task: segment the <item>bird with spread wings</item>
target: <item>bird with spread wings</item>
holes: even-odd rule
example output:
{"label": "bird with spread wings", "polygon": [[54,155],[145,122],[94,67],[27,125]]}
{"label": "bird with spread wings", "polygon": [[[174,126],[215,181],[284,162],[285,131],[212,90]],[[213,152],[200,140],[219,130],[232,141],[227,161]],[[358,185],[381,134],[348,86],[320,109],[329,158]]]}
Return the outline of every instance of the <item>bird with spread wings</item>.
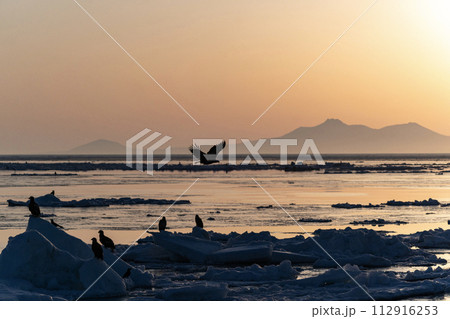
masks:
{"label": "bird with spread wings", "polygon": [[212,146],[208,152],[206,153],[202,151],[201,150],[197,145],[193,145],[189,147],[190,152],[199,160],[201,164],[206,165],[207,165],[220,162],[217,158],[218,154],[224,149],[226,145],[226,141],[222,141],[222,142],[216,145]]}

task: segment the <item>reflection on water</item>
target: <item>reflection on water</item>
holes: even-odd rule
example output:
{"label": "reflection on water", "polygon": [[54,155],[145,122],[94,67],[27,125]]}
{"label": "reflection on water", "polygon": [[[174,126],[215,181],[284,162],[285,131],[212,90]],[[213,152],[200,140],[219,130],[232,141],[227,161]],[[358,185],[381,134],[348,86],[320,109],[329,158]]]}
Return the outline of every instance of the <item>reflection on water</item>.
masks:
{"label": "reflection on water", "polygon": [[[194,224],[194,215],[199,214],[202,218],[206,229],[222,233],[253,231],[269,231],[279,239],[301,235],[306,236],[318,229],[345,228],[353,221],[369,220],[381,218],[391,221],[406,221],[406,225],[365,226],[363,227],[394,234],[407,234],[440,227],[448,229],[449,207],[392,207],[348,210],[331,208],[331,204],[346,202],[366,204],[379,204],[392,199],[408,201],[434,198],[443,203],[450,203],[450,174],[438,175],[432,173],[410,174],[406,173],[378,174],[321,174],[317,172],[302,173],[277,171],[204,172],[193,173],[179,172],[157,172],[154,177],[135,171],[109,171],[75,172],[78,176],[12,176],[10,171],[0,171],[0,251],[6,246],[8,238],[25,231],[29,213],[27,207],[7,207],[6,199],[26,200],[30,195],[39,196],[54,190],[61,200],[67,200],[100,197],[134,197],[164,199],[175,199],[197,178],[201,178],[183,198],[192,201],[191,205],[173,206],[166,214],[169,231],[190,232]],[[86,208],[40,208],[43,213],[55,215],[54,220],[65,227],[69,233],[89,243],[91,238],[98,235],[97,230],[102,229],[118,244],[132,244],[169,206],[145,205]],[[302,218],[331,219],[331,223],[301,223],[301,228],[255,184],[251,178],[255,179],[280,202],[284,209],[297,220]],[[302,266],[299,278],[305,278],[325,271]],[[389,269],[398,272],[425,270],[427,267],[404,267],[396,266]],[[450,252],[438,251],[440,257],[450,260]],[[168,271],[154,268],[154,273]],[[273,207],[262,209],[256,207],[269,205]],[[156,231],[156,225],[149,231]],[[446,295],[437,299],[447,299]],[[362,226],[350,226],[354,229]]]}
{"label": "reflection on water", "polygon": [[[391,199],[408,200],[435,198],[444,203],[450,202],[450,173],[440,176],[433,174],[344,174],[288,173],[278,171],[214,173],[208,172],[199,173],[161,172],[152,177],[137,171],[108,171],[80,172],[74,177],[51,177],[10,176],[10,172],[0,171],[0,178],[0,229],[25,228],[28,212],[25,207],[7,207],[6,199],[25,200],[29,195],[39,196],[55,190],[57,196],[64,200],[100,197],[133,197],[174,199],[188,187],[196,177],[201,178],[183,198],[191,201],[192,205],[173,206],[166,215],[169,228],[192,228],[194,214],[200,214],[208,228],[225,227],[268,227],[294,225],[291,219],[251,180],[252,176],[274,196],[295,219],[312,218],[333,219],[330,224],[304,225],[309,229],[347,226],[351,221],[378,219],[407,221],[411,225],[376,227],[384,230],[406,232],[432,228],[437,226],[446,227],[449,207],[386,207],[382,209],[362,209],[348,210],[330,208],[331,204],[342,202],[373,204],[381,203]],[[146,205],[86,208],[41,208],[44,213],[55,214],[57,222],[70,229],[145,230],[168,206]],[[275,205],[268,209],[256,209],[256,206]]]}

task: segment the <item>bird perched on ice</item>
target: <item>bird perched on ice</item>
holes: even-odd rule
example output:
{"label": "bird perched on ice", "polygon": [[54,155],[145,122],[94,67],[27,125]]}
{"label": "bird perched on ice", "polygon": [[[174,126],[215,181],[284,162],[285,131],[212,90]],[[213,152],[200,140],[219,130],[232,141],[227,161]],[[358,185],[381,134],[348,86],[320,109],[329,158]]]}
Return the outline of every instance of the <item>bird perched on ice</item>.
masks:
{"label": "bird perched on ice", "polygon": [[40,215],[41,215],[39,206],[35,201],[34,197],[32,196],[29,197],[29,202],[28,207],[32,215],[36,217],[40,217]]}
{"label": "bird perched on ice", "polygon": [[60,225],[53,221],[55,220],[51,219],[51,224],[58,228],[64,229],[64,227]]}
{"label": "bird perched on ice", "polygon": [[[189,147],[189,151],[199,160],[201,164],[206,165],[212,164],[214,163],[218,163],[219,161],[217,158],[218,154],[224,149],[226,145],[226,141],[222,141],[222,142],[218,144],[213,146],[207,153],[205,153],[196,145],[192,145]],[[197,157],[199,156],[200,158]]]}
{"label": "bird perched on ice", "polygon": [[92,238],[92,243],[91,247],[95,257],[98,259],[103,260],[103,250],[100,244],[98,243],[96,238]]}
{"label": "bird perched on ice", "polygon": [[113,241],[113,240],[106,236],[104,234],[103,230],[99,230],[99,238],[101,243],[107,248],[110,248],[114,253],[115,245]]}
{"label": "bird perched on ice", "polygon": [[198,216],[200,215],[196,215],[195,218],[196,226],[200,228],[203,228],[204,227],[202,219]]}
{"label": "bird perched on ice", "polygon": [[158,228],[160,232],[165,231],[167,225],[167,221],[165,217],[162,217],[159,222],[158,227]]}

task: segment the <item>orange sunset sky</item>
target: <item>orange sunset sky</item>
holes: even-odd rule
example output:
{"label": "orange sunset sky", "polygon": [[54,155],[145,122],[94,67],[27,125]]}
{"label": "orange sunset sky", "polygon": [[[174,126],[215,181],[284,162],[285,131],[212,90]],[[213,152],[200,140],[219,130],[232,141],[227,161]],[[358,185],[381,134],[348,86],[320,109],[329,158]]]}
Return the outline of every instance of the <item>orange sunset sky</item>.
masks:
{"label": "orange sunset sky", "polygon": [[67,149],[101,138],[122,142],[146,127],[174,137],[178,143],[188,143],[193,137],[226,138],[252,138],[280,136],[300,126],[314,126],[329,118],[338,118],[349,124],[363,124],[376,128],[398,123],[417,122],[444,135],[450,135],[450,2],[445,0],[379,0],[295,86],[252,127],[252,122],[374,1],[358,0],[223,1],[207,0],[202,1],[78,0],[126,50],[179,101],[201,125],[196,125],[72,0],[1,0],[0,5],[0,106],[1,110],[0,153],[42,153]]}

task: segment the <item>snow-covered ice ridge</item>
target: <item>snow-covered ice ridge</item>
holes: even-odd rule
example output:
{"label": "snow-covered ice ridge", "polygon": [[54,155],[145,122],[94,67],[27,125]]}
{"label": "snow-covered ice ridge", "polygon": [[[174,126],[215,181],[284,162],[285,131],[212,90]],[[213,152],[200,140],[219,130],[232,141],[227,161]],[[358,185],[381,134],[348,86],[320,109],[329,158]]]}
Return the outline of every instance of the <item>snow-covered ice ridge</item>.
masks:
{"label": "snow-covered ice ridge", "polygon": [[[83,297],[92,299],[117,298],[136,300],[365,300],[369,298],[364,291],[353,282],[348,273],[377,300],[392,300],[441,295],[449,292],[450,271],[431,267],[447,262],[419,246],[440,247],[449,242],[450,231],[437,230],[405,236],[390,236],[368,229],[319,230],[314,233],[314,239],[324,247],[345,269],[348,275],[333,262],[316,244],[312,239],[301,236],[280,240],[267,232],[221,234],[194,227],[191,233],[184,234],[167,232],[153,233],[134,246],[118,245],[114,253],[104,248],[104,261],[95,259],[89,245],[57,228],[42,218],[30,217],[26,231],[9,239],[9,243],[0,256],[0,300],[76,300],[119,256],[124,255]],[[385,268],[393,265],[407,267],[416,271],[396,272]],[[121,277],[131,267],[131,276],[125,279]],[[417,271],[417,266],[424,267]]]}
{"label": "snow-covered ice ridge", "polygon": [[[47,221],[36,217],[30,217],[26,231],[14,237],[10,237],[7,247],[3,250],[0,256],[0,300],[58,300],[63,299],[74,300],[100,276],[116,259],[115,255],[108,250],[104,248],[104,261],[96,259],[89,245],[57,228]],[[144,271],[142,267],[133,266],[119,259],[113,266],[86,294],[85,298],[101,298],[122,297],[127,295],[127,291],[136,287],[150,288],[153,278],[152,274]],[[131,274],[126,280],[121,277],[131,267]]]}
{"label": "snow-covered ice ridge", "polygon": [[[419,163],[403,164],[353,164],[349,162],[333,161],[327,161],[325,165],[309,164],[298,165],[288,164],[278,164],[275,159],[273,163],[268,162],[266,166],[252,163],[248,165],[231,165],[228,163],[213,165],[199,165],[176,163],[169,163],[159,168],[157,164],[153,164],[153,170],[166,171],[185,171],[189,172],[208,171],[226,171],[259,170],[277,170],[295,172],[323,171],[323,174],[350,174],[385,173],[437,173],[439,174],[448,173],[450,164],[440,164]],[[58,162],[23,162],[0,162],[0,170],[17,171],[57,171],[80,172],[103,170],[118,170],[125,171],[135,169],[127,166],[125,163],[103,162],[80,162],[74,161],[66,162],[62,161]],[[147,170],[147,164],[143,164],[143,169]],[[191,161],[191,157],[186,157],[187,160]],[[117,159],[121,161],[124,159]]]}
{"label": "snow-covered ice ridge", "polygon": [[[190,200],[178,200],[178,201],[163,199],[154,199],[132,198],[128,197],[118,198],[97,198],[77,200],[65,201],[60,200],[59,198],[51,194],[46,195],[35,198],[36,203],[40,206],[45,207],[105,207],[113,205],[139,205],[143,204],[162,205],[168,205],[172,204],[179,205],[191,204]],[[7,201],[9,206],[27,206],[30,201],[18,201],[10,199]]]}
{"label": "snow-covered ice ridge", "polygon": [[371,202],[367,205],[359,204],[352,204],[347,202],[345,203],[338,203],[330,206],[334,208],[347,209],[374,208],[384,208],[387,206],[405,207],[414,206],[428,207],[429,206],[439,206],[446,207],[450,204],[442,204],[436,199],[429,198],[428,200],[424,200],[420,201],[419,200],[411,201],[402,201],[390,200],[385,203],[373,205]]}

